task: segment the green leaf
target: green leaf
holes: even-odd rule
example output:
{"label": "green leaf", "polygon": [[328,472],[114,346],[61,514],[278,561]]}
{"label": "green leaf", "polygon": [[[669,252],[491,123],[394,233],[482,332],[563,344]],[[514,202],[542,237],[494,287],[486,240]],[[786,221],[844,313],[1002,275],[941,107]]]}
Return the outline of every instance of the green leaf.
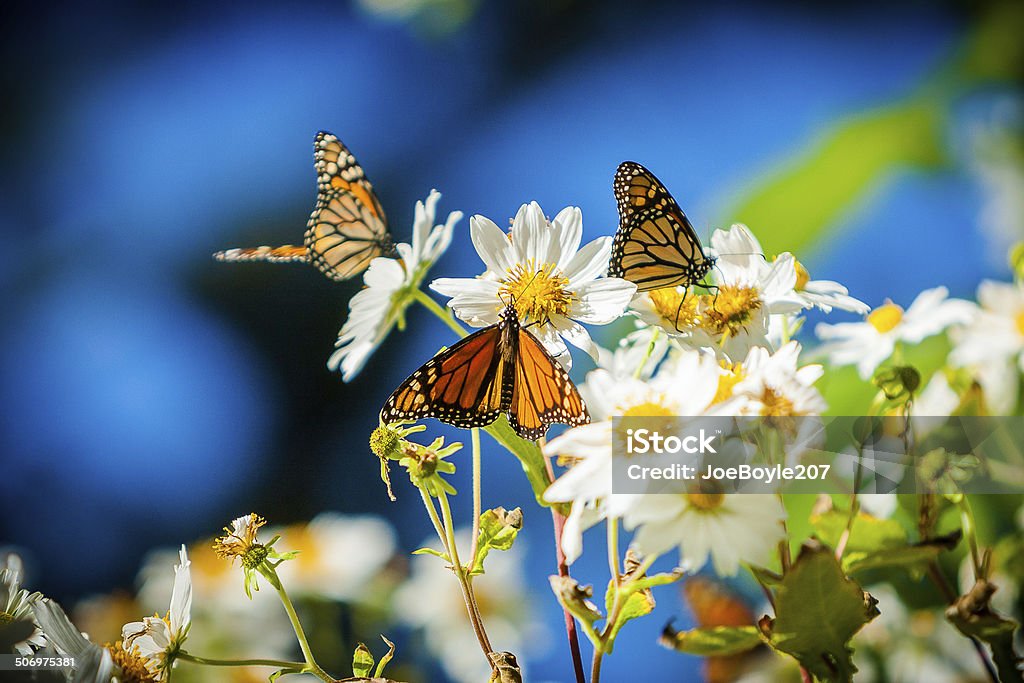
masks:
{"label": "green leaf", "polygon": [[592,629],[594,623],[605,617],[590,600],[593,594],[591,586],[581,587],[576,580],[568,576],[551,575],[548,580],[557,599],[564,609],[588,626],[588,630]]}
{"label": "green leaf", "polygon": [[480,525],[476,555],[473,559],[470,573],[475,575],[484,573],[484,561],[490,550],[507,550],[511,548],[522,526],[523,519],[522,510],[518,507],[510,511],[506,511],[502,506],[484,512],[480,517]]}
{"label": "green leaf", "polygon": [[372,654],[364,644],[360,642],[354,652],[352,661],[353,675],[356,677],[368,677],[373,669],[374,663],[374,658]]}
{"label": "green leaf", "polygon": [[452,562],[447,554],[429,547],[424,547],[416,550],[410,554],[417,555],[424,555],[422,554],[432,555],[440,558],[450,563]]}
{"label": "green leaf", "polygon": [[706,657],[734,655],[748,651],[764,643],[756,626],[724,626],[697,628],[685,631],[677,631],[668,624],[658,642],[664,646],[683,653]]}
{"label": "green leaf", "polygon": [[[651,613],[656,605],[651,590],[645,587],[638,587],[640,580],[618,589],[618,600],[623,603],[619,610],[615,622],[609,625],[604,634],[606,645],[604,652],[609,655],[613,649],[615,639],[619,631],[628,621]],[[610,581],[606,594],[606,609],[611,615],[616,597],[615,581]]]}
{"label": "green leaf", "polygon": [[290,668],[283,668],[272,673],[267,679],[272,683],[282,676],[292,674],[300,674],[304,672],[304,669],[300,668],[288,667]]}
{"label": "green leaf", "polygon": [[991,649],[993,661],[996,666],[1001,683],[1018,682],[1024,680],[1020,667],[1024,660],[1014,651],[1014,634],[1019,625],[1016,621],[1006,618],[991,608],[990,599],[997,588],[986,580],[982,579],[977,581],[969,592],[959,597],[946,611],[946,617],[958,630],[966,636],[975,638],[987,644]]}
{"label": "green leaf", "polygon": [[[911,567],[936,559],[941,552],[955,547],[960,537],[959,532],[916,544],[909,544],[906,531],[899,522],[889,519],[879,519],[863,513],[858,513],[854,520],[842,559],[843,569],[849,573],[895,566]],[[848,511],[830,510],[812,517],[811,521],[819,539],[832,547],[836,547],[848,522]]]}
{"label": "green leaf", "polygon": [[389,650],[381,659],[378,664],[374,673],[374,677],[382,677],[386,665],[393,659],[395,651],[395,644],[382,634],[381,639],[388,645]]}
{"label": "green leaf", "polygon": [[[486,428],[487,433],[519,460],[530,484],[537,502],[543,507],[557,507],[561,508],[565,506],[554,506],[544,500],[543,495],[552,482],[548,474],[543,455],[536,442],[524,440],[516,434],[503,414],[499,419]],[[563,514],[568,510],[562,510]]]}
{"label": "green leaf", "polygon": [[761,632],[774,649],[792,656],[813,675],[822,680],[845,683],[851,681],[855,668],[848,643],[857,632],[878,613],[874,600],[854,581],[845,576],[832,551],[819,544],[806,544],[775,590],[775,618],[763,617],[758,625]]}
{"label": "green leaf", "polygon": [[667,573],[660,573],[648,576],[641,577],[630,582],[630,588],[633,590],[639,590],[648,589],[656,586],[667,585],[675,582],[684,576],[683,570],[677,570]]}

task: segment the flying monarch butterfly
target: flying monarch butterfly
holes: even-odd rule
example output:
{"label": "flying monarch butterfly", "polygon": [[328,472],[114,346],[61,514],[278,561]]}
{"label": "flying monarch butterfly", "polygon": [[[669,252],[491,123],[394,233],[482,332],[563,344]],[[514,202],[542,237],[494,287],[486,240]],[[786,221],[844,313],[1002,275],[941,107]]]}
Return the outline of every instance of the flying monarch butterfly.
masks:
{"label": "flying monarch butterfly", "polygon": [[636,284],[640,292],[681,285],[690,286],[699,282],[715,264],[715,258],[706,256],[692,225],[675,200],[662,183],[647,169],[638,163],[628,161],[620,164],[616,172],[613,183],[620,219],[619,227],[614,238],[608,276],[623,278]]}
{"label": "flying monarch butterfly", "polygon": [[516,433],[525,439],[534,440],[542,438],[551,424],[559,423],[575,426],[588,423],[590,418],[583,400],[567,373],[532,334],[520,324],[516,311],[508,305],[497,323],[474,332],[429,360],[405,380],[387,400],[381,414],[383,423],[415,420],[431,417],[461,428],[482,427],[491,424],[504,412]]}
{"label": "flying monarch butterfly", "polygon": [[388,229],[385,214],[363,170],[349,149],[333,134],[322,130],[315,136],[314,154],[318,185],[317,203],[308,221],[303,246],[287,245],[276,247],[235,248],[215,253],[213,257],[220,261],[310,262],[326,276],[339,282],[361,274],[378,255],[397,259],[398,253]]}

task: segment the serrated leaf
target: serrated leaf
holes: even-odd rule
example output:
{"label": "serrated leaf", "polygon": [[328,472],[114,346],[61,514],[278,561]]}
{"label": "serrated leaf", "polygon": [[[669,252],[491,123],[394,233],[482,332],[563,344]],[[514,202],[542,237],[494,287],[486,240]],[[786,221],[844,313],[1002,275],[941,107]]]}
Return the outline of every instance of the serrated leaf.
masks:
{"label": "serrated leaf", "polygon": [[373,669],[374,663],[374,658],[372,654],[364,644],[360,642],[354,652],[352,664],[353,674],[356,677],[368,677]]}
{"label": "serrated leaf", "polygon": [[471,574],[484,574],[484,560],[491,550],[507,550],[511,548],[522,526],[523,520],[522,510],[518,507],[510,511],[506,511],[502,506],[484,512],[480,517],[480,527],[477,545],[477,551],[471,567]]}
{"label": "serrated leaf", "polygon": [[378,678],[382,676],[384,670],[387,664],[393,659],[395,651],[395,644],[382,634],[381,639],[388,645],[389,650],[381,659],[378,663],[374,673],[374,676]]}
{"label": "serrated leaf", "polygon": [[698,628],[678,632],[669,625],[665,628],[659,641],[661,645],[683,653],[705,657],[728,656],[748,651],[763,644],[762,637],[756,626],[722,626]]}
{"label": "serrated leaf", "polygon": [[761,632],[774,649],[792,656],[817,678],[838,683],[850,682],[856,669],[851,659],[852,651],[848,645],[853,636],[878,613],[873,598],[867,595],[857,583],[845,575],[831,550],[819,544],[807,544],[774,591],[776,617],[772,619],[766,616],[758,624]]}

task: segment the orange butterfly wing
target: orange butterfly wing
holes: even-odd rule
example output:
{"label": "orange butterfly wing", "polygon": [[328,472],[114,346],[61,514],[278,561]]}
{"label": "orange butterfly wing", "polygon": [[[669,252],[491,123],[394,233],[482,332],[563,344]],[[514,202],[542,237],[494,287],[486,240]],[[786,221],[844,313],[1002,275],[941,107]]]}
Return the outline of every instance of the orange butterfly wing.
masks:
{"label": "orange butterfly wing", "polygon": [[514,381],[511,400],[508,410],[509,422],[518,435],[530,440],[535,440],[545,435],[549,426],[556,423],[574,426],[589,423],[590,417],[583,400],[568,374],[529,331],[520,327],[516,331],[518,336],[517,353],[514,358]]}
{"label": "orange butterfly wing", "polygon": [[322,131],[317,134],[314,144],[314,154],[318,185],[318,193],[316,205],[308,221],[303,246],[287,245],[276,247],[234,248],[215,253],[214,258],[220,261],[235,262],[261,261],[270,262],[310,262],[332,280],[344,280],[360,275],[377,256],[397,257],[398,253],[388,231],[386,217],[371,184],[350,150],[333,134]]}
{"label": "orange butterfly wing", "polygon": [[418,369],[392,393],[381,412],[381,420],[385,423],[434,418],[461,428],[484,427],[495,421],[502,412],[507,413],[510,425],[523,438],[535,440],[543,436],[550,424],[561,423],[575,426],[589,422],[590,418],[582,399],[567,373],[533,336],[521,327],[513,309],[508,309],[500,322],[475,332],[437,355]]}
{"label": "orange butterfly wing", "polygon": [[714,260],[705,256],[693,226],[664,185],[647,169],[635,162],[623,162],[617,170],[613,184],[620,217],[620,226],[614,237],[608,275],[633,281],[641,292],[679,285],[689,286],[700,281],[712,267]]}
{"label": "orange butterfly wing", "polygon": [[396,257],[397,253],[387,227],[387,221],[382,208],[365,173],[349,149],[333,134],[321,131],[314,142],[318,189],[317,205],[309,219],[305,236],[305,246],[311,261],[327,276],[335,280],[348,279],[364,271],[372,259],[381,256]]}
{"label": "orange butterfly wing", "polygon": [[498,324],[484,328],[470,335],[438,354],[413,373],[394,391],[381,412],[381,418],[384,423],[434,418],[455,426],[466,428],[486,426],[496,420],[503,408],[503,379],[505,364],[501,354],[502,327]]}

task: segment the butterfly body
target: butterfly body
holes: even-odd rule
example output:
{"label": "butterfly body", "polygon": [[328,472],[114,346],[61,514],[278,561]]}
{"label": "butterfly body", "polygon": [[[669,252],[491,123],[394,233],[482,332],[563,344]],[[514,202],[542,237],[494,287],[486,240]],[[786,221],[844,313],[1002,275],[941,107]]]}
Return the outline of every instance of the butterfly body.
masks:
{"label": "butterfly body", "polygon": [[386,423],[417,420],[430,417],[461,428],[483,427],[493,423],[503,412],[507,415],[510,425],[523,438],[535,440],[544,435],[551,424],[562,423],[574,426],[587,423],[590,419],[585,404],[566,372],[531,333],[521,325],[514,309],[509,306],[497,323],[474,332],[428,361],[401,384],[386,402],[380,417]]}
{"label": "butterfly body", "polygon": [[620,277],[635,283],[640,292],[682,285],[689,286],[699,283],[714,266],[715,259],[706,255],[692,225],[676,201],[661,182],[648,170],[636,162],[623,162],[617,169],[613,184],[621,223],[614,237],[608,275],[612,277]]}
{"label": "butterfly body", "polygon": [[377,256],[397,258],[398,253],[389,231],[386,217],[372,186],[359,163],[349,149],[333,134],[321,130],[314,140],[314,155],[318,189],[316,205],[307,223],[303,246],[287,245],[273,247],[237,248],[218,252],[213,256],[220,261],[310,262],[326,276],[335,281],[346,280],[362,273]]}

